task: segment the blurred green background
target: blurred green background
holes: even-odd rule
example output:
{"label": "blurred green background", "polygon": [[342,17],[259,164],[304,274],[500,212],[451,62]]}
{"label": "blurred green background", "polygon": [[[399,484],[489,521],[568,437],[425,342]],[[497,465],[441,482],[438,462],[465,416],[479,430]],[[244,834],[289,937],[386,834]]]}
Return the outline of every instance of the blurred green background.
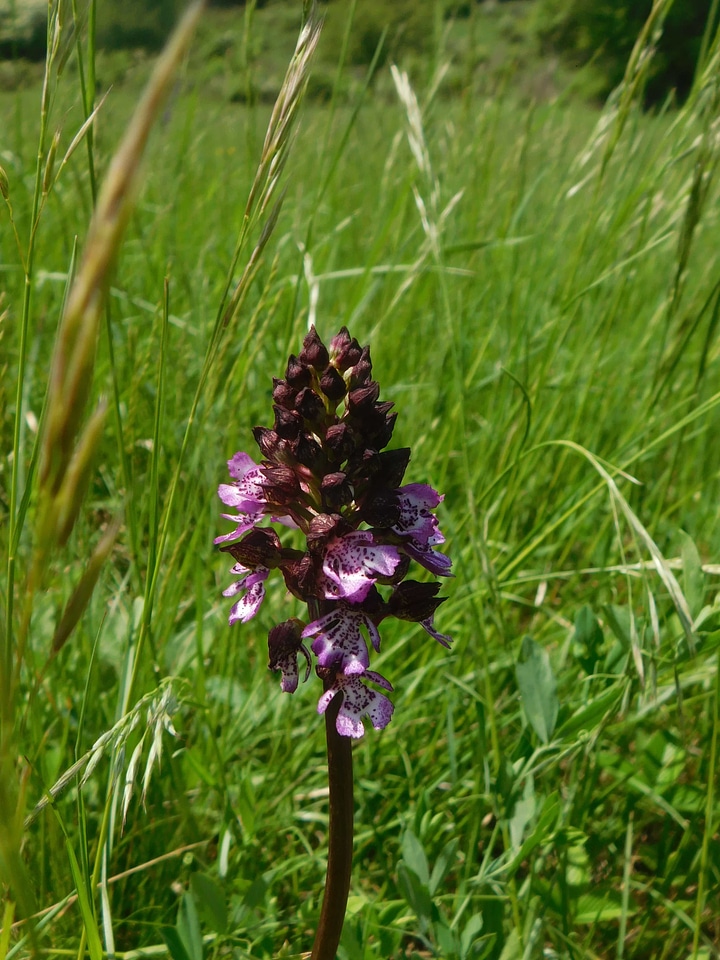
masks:
{"label": "blurred green background", "polygon": [[[348,51],[348,62],[358,67],[370,64],[380,41],[384,37],[381,59],[404,63],[433,56],[440,35],[466,50],[465,65],[472,73],[524,74],[527,87],[541,98],[565,87],[563,71],[580,71],[573,84],[583,97],[601,100],[620,82],[633,45],[652,8],[652,0],[392,0],[363,0],[357,6]],[[671,94],[682,100],[689,91],[705,34],[713,26],[718,10],[712,0],[674,0],[650,70],[645,92],[646,104],[658,103]],[[237,7],[247,8],[256,20],[248,53],[269,63],[278,56],[284,63],[295,37],[300,5],[296,0],[263,0],[250,4],[216,0],[206,18],[212,28],[202,56],[209,62],[225,58],[235,41],[227,35],[238,22]],[[102,0],[97,9],[97,41],[103,51],[158,50],[163,43],[183,6],[182,0]],[[0,58],[38,60],[44,57],[47,4],[40,0],[0,0]],[[342,42],[345,4],[335,0],[320,5],[328,21],[323,45],[326,70],[331,70]],[[329,87],[320,68],[309,95],[319,97],[329,96]],[[472,16],[474,6],[483,12],[479,25]],[[0,85],[16,82],[6,71]],[[548,83],[548,68],[554,82]],[[467,68],[461,79],[468,80]]]}

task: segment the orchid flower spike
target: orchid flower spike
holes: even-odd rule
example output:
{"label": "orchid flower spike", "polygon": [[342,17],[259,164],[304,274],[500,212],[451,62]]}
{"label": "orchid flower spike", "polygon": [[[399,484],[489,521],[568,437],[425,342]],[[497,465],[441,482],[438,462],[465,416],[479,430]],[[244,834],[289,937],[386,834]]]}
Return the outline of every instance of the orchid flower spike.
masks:
{"label": "orchid flower spike", "polygon": [[[234,530],[215,539],[236,561],[231,571],[238,579],[223,593],[227,597],[240,595],[230,611],[229,623],[245,622],[255,616],[265,596],[265,582],[272,570],[279,570],[290,593],[308,605],[308,623],[293,618],[271,629],[269,636],[269,667],[281,672],[281,690],[293,694],[299,681],[299,657],[304,658],[307,680],[313,659],[303,641],[308,639],[324,689],[317,708],[323,714],[336,694],[343,696],[335,726],[342,736],[357,738],[364,734],[364,717],[378,730],[389,724],[394,708],[389,698],[374,687],[392,692],[390,681],[370,669],[369,647],[380,650],[379,624],[388,616],[417,623],[443,646],[450,646],[451,638],[434,628],[434,614],[446,598],[438,596],[439,582],[406,580],[412,561],[439,578],[451,576],[451,559],[436,548],[445,542],[434,512],[444,497],[425,483],[402,484],[411,449],[384,450],[391,439],[396,417],[392,403],[379,401],[379,384],[373,380],[369,346],[361,347],[343,326],[327,348],[312,326],[298,356],[290,355],[284,378],[273,380],[274,426],[253,429],[262,458],[258,464],[245,452],[237,452],[228,462],[230,481],[218,485],[220,501],[236,512],[221,515],[235,524]],[[284,547],[272,523],[302,531],[306,549]]]}

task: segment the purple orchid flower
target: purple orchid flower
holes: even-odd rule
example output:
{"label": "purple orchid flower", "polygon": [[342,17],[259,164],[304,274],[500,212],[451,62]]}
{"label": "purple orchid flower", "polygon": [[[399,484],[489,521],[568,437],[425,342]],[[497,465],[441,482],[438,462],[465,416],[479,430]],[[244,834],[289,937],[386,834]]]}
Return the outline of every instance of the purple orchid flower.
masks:
{"label": "purple orchid flower", "polygon": [[[323,714],[336,694],[342,690],[343,698],[336,721],[336,729],[340,735],[356,738],[362,737],[364,733],[363,717],[367,716],[376,730],[382,729],[390,722],[394,709],[392,702],[384,695],[367,687],[357,676],[347,676],[337,674],[333,683],[323,694],[318,701],[318,713]],[[368,670],[362,675],[390,692],[393,688],[390,683],[378,673]]]}
{"label": "purple orchid flower", "polygon": [[[303,656],[308,680],[312,658],[303,641],[309,640],[325,690],[317,709],[323,714],[336,692],[343,693],[335,728],[345,737],[362,737],[365,716],[380,730],[389,722],[394,708],[387,696],[365,685],[367,679],[387,690],[393,689],[387,680],[369,669],[372,649],[380,650],[379,622],[389,617],[416,623],[446,648],[452,639],[435,628],[434,615],[445,598],[438,596],[439,581],[405,579],[414,560],[436,577],[451,577],[451,559],[437,549],[445,540],[434,512],[444,497],[427,483],[401,484],[411,456],[408,448],[385,450],[391,439],[396,417],[392,403],[379,400],[380,387],[373,379],[369,347],[361,347],[343,327],[327,349],[313,327],[305,339],[300,354],[290,356],[284,378],[273,381],[274,425],[252,430],[263,459],[258,463],[241,450],[227,463],[231,481],[219,485],[218,496],[233,512],[222,515],[236,526],[214,540],[237,561],[231,572],[238,578],[223,594],[237,598],[230,612],[229,623],[250,621],[262,604],[269,570],[280,570],[290,594],[308,605],[311,623],[292,618],[269,631],[269,667],[281,673],[281,690],[292,694],[298,686]],[[272,523],[295,529],[291,545],[283,544]]]}
{"label": "purple orchid flower", "polygon": [[346,599],[352,602],[362,602],[367,596],[374,583],[381,577],[391,577],[400,562],[400,554],[395,546],[375,543],[373,534],[368,531],[353,531],[334,541],[327,549],[323,563],[323,572],[325,576],[324,596],[330,599]]}
{"label": "purple orchid flower", "polygon": [[337,666],[347,676],[364,674],[369,665],[369,657],[366,643],[361,631],[363,626],[368,630],[374,649],[379,651],[380,637],[376,625],[365,612],[342,603],[328,613],[308,625],[302,632],[302,638],[316,637],[311,648],[318,658],[318,664],[322,667]]}
{"label": "purple orchid flower", "polygon": [[265,595],[264,581],[268,578],[269,568],[261,567],[251,570],[237,562],[231,569],[231,574],[242,577],[223,592],[223,596],[228,597],[234,596],[240,592],[245,591],[244,595],[231,608],[229,619],[231,625],[236,622],[246,622],[253,618],[259,610]]}
{"label": "purple orchid flower", "polygon": [[245,452],[237,452],[228,463],[228,471],[235,482],[219,484],[218,495],[225,504],[238,510],[238,515],[222,514],[224,519],[237,521],[236,529],[215,539],[216,544],[236,539],[255,526],[265,513],[267,505],[262,485],[263,478],[260,467]]}
{"label": "purple orchid flower", "polygon": [[430,485],[417,483],[403,486],[397,490],[400,518],[391,528],[399,533],[411,536],[413,544],[420,548],[437,545],[444,542],[445,538],[440,531],[438,519],[429,511],[435,508],[444,500],[444,496],[439,494]]}

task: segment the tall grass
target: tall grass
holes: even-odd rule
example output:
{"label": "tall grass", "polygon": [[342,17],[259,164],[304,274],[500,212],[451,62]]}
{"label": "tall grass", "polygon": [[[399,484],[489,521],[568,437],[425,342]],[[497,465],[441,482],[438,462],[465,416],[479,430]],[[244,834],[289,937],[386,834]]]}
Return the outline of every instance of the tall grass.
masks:
{"label": "tall grass", "polygon": [[[142,185],[109,284],[105,326],[81,385],[90,410],[108,396],[112,414],[90,424],[76,403],[48,403],[52,356],[57,357],[94,203],[136,99],[130,88],[111,90],[92,123],[95,52],[78,73],[67,23],[59,23],[42,90],[18,92],[17,133],[7,125],[0,160],[8,181],[0,244],[2,412],[3,680],[0,870],[7,887],[0,958],[28,954],[190,958],[298,956],[308,948],[319,905],[327,822],[322,731],[311,690],[284,699],[266,668],[266,628],[298,611],[277,583],[257,621],[241,630],[226,625],[225,560],[213,551],[224,462],[268,416],[271,384],[312,319],[326,337],[343,323],[371,346],[378,379],[400,412],[394,441],[414,448],[408,479],[426,478],[446,494],[442,519],[457,573],[442,613],[452,652],[422,642],[413,624],[388,629],[381,660],[397,678],[394,722],[356,747],[356,860],[342,960],[432,955],[446,958],[717,957],[717,781],[720,493],[717,206],[718,38],[713,39],[688,104],[648,116],[637,108],[654,33],[667,4],[659,1],[619,89],[600,114],[571,102],[524,104],[511,90],[493,100],[444,90],[441,49],[428,76],[384,72],[327,105],[309,103],[277,188],[264,131],[291,113],[209,99],[192,58],[150,141]],[[39,440],[49,416],[74,416],[92,439],[63,521],[47,512]],[[91,131],[89,153],[75,135]],[[5,115],[17,106],[2,94]]]}

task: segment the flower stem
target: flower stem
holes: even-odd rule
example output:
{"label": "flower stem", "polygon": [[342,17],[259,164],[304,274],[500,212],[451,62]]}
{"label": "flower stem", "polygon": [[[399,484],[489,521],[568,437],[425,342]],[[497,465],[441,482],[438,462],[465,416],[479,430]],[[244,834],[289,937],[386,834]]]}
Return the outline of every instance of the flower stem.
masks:
{"label": "flower stem", "polygon": [[311,960],[335,960],[344,920],[349,890],[352,864],[354,803],[353,798],[352,746],[350,738],[341,736],[336,730],[336,719],[343,697],[343,693],[337,693],[325,713],[328,762],[329,796],[329,829],[327,873],[322,908],[311,956]]}

